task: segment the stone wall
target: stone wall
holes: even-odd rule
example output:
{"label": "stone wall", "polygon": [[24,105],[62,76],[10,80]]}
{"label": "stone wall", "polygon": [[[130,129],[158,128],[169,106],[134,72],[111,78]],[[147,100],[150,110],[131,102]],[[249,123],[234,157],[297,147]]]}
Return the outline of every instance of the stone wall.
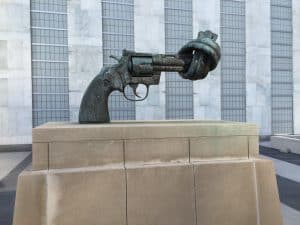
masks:
{"label": "stone wall", "polygon": [[[20,0],[5,0],[0,2],[0,144],[22,144],[31,143],[32,115],[31,65],[30,16],[30,1]],[[271,64],[270,15],[270,1],[248,0],[246,4],[246,40],[247,50],[246,54],[247,104],[247,122],[257,123],[260,127],[260,135],[271,135]],[[68,24],[70,117],[72,121],[77,121],[80,102],[82,95],[89,83],[100,70],[103,64],[102,41],[101,1],[95,0],[88,1],[80,0],[68,0]],[[135,40],[135,50],[141,52],[165,53],[165,47],[164,0],[151,1],[141,0],[135,0],[134,18]],[[220,66],[204,80],[194,82],[194,119],[221,119],[221,73]],[[193,37],[197,36],[197,31],[209,29],[220,35],[220,0],[205,1],[201,0],[193,0]],[[300,42],[299,38],[300,28],[300,4],[298,0],[293,0],[293,29],[294,109],[294,133],[300,133],[300,67],[298,62],[300,58]],[[149,92],[149,96],[145,101],[136,103],[136,119],[141,120],[165,119],[165,74],[162,73],[160,85],[151,87]]]}
{"label": "stone wall", "polygon": [[[138,52],[165,53],[165,41],[164,6],[164,0],[149,1],[141,0],[135,0],[134,5],[134,27],[135,49]],[[149,90],[149,95],[147,99],[140,102],[136,102],[136,120],[142,120],[165,119],[165,73],[162,72],[159,85],[151,86]]]}
{"label": "stone wall", "polygon": [[32,115],[32,103],[31,80],[31,52],[30,29],[30,1],[10,0],[0,2],[0,144],[24,144],[31,143]]}
{"label": "stone wall", "polygon": [[[246,102],[247,116],[247,122],[252,122],[259,125],[261,135],[271,135],[271,55],[270,24],[270,0],[263,1],[255,0],[246,2],[246,83],[247,98]],[[97,74],[102,66],[101,2],[94,0],[87,3],[81,0],[71,0],[68,5],[69,15],[68,19],[70,59],[70,114],[73,121],[77,121],[79,106],[83,92],[92,78]],[[164,0],[153,1],[135,0],[134,18],[135,42],[135,50],[141,52],[165,53]],[[219,67],[204,80],[194,82],[194,119],[221,119],[221,72]],[[207,1],[201,0],[193,0],[193,36],[195,37],[198,31],[209,29],[220,35],[220,0]],[[165,119],[165,74],[162,73],[160,85],[151,87],[149,93],[149,97],[144,101],[136,103],[136,120],[153,120]],[[300,97],[300,79],[296,75],[299,71],[297,63],[294,63],[294,112],[295,132],[300,132],[300,114],[298,104]],[[299,13],[299,3],[294,0],[294,20],[294,37],[300,36],[297,28]],[[300,41],[294,38],[294,62],[300,57]]]}
{"label": "stone wall", "polygon": [[[221,75],[220,64],[216,69],[207,76],[204,80],[196,81],[194,83],[194,119],[221,119]],[[193,0],[193,29],[194,37],[197,37],[197,34],[199,31],[210,30],[219,35],[220,35],[220,0],[213,0],[209,1],[203,0]],[[220,36],[217,41],[220,45]]]}
{"label": "stone wall", "polygon": [[70,112],[70,121],[78,121],[79,106],[84,92],[90,82],[100,71],[103,63],[102,55],[102,42],[101,1],[95,0],[86,1],[84,0],[70,0],[68,3],[68,28],[69,62],[69,90]]}
{"label": "stone wall", "polygon": [[293,62],[294,84],[294,116],[294,133],[296,134],[300,134],[300,62],[300,31],[300,1],[296,0],[293,0]]}
{"label": "stone wall", "polygon": [[[270,0],[261,1],[259,0],[253,0],[251,1],[246,1],[246,78],[247,98],[246,102],[247,106],[247,122],[252,122],[258,124],[260,127],[260,135],[271,135],[271,48],[270,5]],[[253,16],[258,15],[260,16]]]}

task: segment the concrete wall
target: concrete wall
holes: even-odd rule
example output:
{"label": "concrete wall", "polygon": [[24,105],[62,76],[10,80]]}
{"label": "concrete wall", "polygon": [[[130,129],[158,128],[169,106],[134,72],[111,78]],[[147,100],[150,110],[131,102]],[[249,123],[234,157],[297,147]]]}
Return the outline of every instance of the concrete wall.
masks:
{"label": "concrete wall", "polygon": [[31,143],[32,115],[31,73],[31,51],[30,28],[30,1],[10,0],[2,0],[0,3],[0,145],[13,144],[24,144]]}
{"label": "concrete wall", "polygon": [[293,0],[293,62],[294,84],[294,133],[296,134],[300,134],[300,62],[300,10],[300,1],[298,0]]}
{"label": "concrete wall", "polygon": [[68,0],[68,24],[69,58],[69,90],[70,112],[70,117],[71,121],[78,121],[79,107],[83,93],[92,79],[93,79],[100,70],[103,64],[102,43],[102,30],[101,1],[97,0],[91,0],[87,1],[83,0]]}
{"label": "concrete wall", "polygon": [[[32,113],[31,64],[30,17],[30,0],[2,0],[0,4],[0,144],[20,144],[31,143]],[[101,1],[97,0],[86,1],[82,0],[68,0],[69,67],[70,117],[72,121],[77,121],[80,102],[82,95],[89,83],[100,70],[103,64],[102,43]],[[271,134],[271,77],[270,0],[247,0],[246,5],[246,22],[247,68],[246,72],[247,86],[247,121],[259,124],[261,128],[261,135]],[[164,0],[149,1],[143,0],[135,0],[134,26],[135,30],[135,51],[165,53]],[[220,66],[204,80],[194,82],[194,119],[221,119],[221,75]],[[300,4],[299,0],[293,0],[293,51],[294,62],[293,66],[294,72],[294,127],[295,133],[300,133],[300,67],[299,63],[300,59]],[[201,0],[193,0],[193,37],[197,35],[198,31],[209,29],[220,35],[220,0],[205,1]],[[136,103],[136,119],[141,120],[165,119],[165,75],[162,73],[160,85],[151,87],[148,98],[144,101]]]}
{"label": "concrete wall", "polygon": [[246,100],[247,108],[247,122],[252,122],[258,124],[260,127],[260,135],[271,135],[271,42],[270,11],[270,0],[252,0],[246,2],[246,68],[247,102]]}
{"label": "concrete wall", "polygon": [[[271,65],[270,14],[270,0],[262,1],[255,0],[246,2],[246,40],[247,50],[246,54],[247,104],[247,122],[257,123],[260,127],[260,135],[271,135]],[[70,116],[73,121],[77,121],[79,106],[83,92],[92,78],[97,74],[102,66],[102,43],[101,10],[101,2],[94,0],[89,2],[81,0],[70,0],[68,7],[69,13],[68,17],[69,41],[70,54],[69,58],[70,64]],[[164,4],[164,0],[151,1],[135,0],[134,18],[135,40],[135,50],[141,52],[149,52],[164,53],[165,49]],[[194,82],[194,119],[221,119],[221,72],[219,67],[204,80]],[[193,0],[193,36],[195,37],[200,30],[211,30],[220,35],[220,0],[205,1],[201,0]],[[142,120],[165,119],[165,75],[162,73],[160,85],[151,87],[149,92],[149,96],[145,101],[136,103],[136,119]],[[294,63],[295,82],[294,89],[294,110],[295,132],[300,132],[300,88],[300,76],[296,76],[300,71],[300,67]],[[299,37],[300,30],[298,19],[300,13],[298,1],[294,0],[294,37]],[[294,38],[294,62],[300,57],[300,40]]]}
{"label": "concrete wall", "polygon": [[[193,82],[194,88],[194,119],[214,119],[218,120],[221,119],[221,76],[220,65],[203,80]],[[219,35],[220,33],[220,0],[212,0],[208,1],[204,0],[193,0],[193,35],[195,39],[199,31],[210,30],[215,33]],[[218,42],[220,45],[220,37],[218,37]]]}
{"label": "concrete wall", "polygon": [[[135,0],[134,15],[134,26],[135,50],[138,52],[163,53],[165,52],[165,37],[164,14],[164,0],[149,1],[141,0]],[[147,99],[140,102],[136,102],[136,120],[157,120],[165,118],[165,73],[161,74],[160,84],[150,87],[149,91],[149,95]],[[142,95],[146,93],[141,93]]]}

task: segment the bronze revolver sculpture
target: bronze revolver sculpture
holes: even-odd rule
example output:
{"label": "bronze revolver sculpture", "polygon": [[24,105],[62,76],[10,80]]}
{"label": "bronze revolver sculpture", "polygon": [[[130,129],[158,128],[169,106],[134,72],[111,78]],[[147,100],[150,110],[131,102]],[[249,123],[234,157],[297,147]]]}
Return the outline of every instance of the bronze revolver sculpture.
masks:
{"label": "bronze revolver sculpture", "polygon": [[[215,69],[221,57],[219,45],[216,43],[217,35],[209,31],[199,32],[197,38],[189,42],[180,49],[177,54],[171,55],[143,53],[138,53],[131,51],[123,50],[123,56],[119,59],[113,56],[118,62],[118,63],[108,67],[104,67],[96,77],[92,80],[84,94],[81,102],[79,114],[79,123],[106,123],[110,122],[108,107],[108,100],[109,96],[113,91],[117,90],[123,93],[126,99],[134,101],[142,101],[148,96],[149,86],[159,84],[161,72],[178,72],[183,79],[196,80],[203,79],[207,76],[208,72]],[[147,92],[144,98],[140,98],[136,91],[139,84],[144,84],[147,88]],[[128,85],[133,89],[133,93],[140,99],[131,99],[126,96],[125,89]]]}

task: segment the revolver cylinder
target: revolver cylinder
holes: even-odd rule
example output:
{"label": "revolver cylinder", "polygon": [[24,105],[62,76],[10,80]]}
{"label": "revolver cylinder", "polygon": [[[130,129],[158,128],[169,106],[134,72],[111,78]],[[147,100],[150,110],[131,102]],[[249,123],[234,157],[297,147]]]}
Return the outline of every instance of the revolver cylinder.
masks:
{"label": "revolver cylinder", "polygon": [[133,55],[130,62],[129,63],[129,70],[133,75],[134,76],[138,77],[151,76],[155,73],[168,72],[180,72],[184,70],[184,68],[185,62],[174,55],[168,55],[159,54],[155,55],[148,56],[148,55],[143,56],[139,55],[137,56]]}

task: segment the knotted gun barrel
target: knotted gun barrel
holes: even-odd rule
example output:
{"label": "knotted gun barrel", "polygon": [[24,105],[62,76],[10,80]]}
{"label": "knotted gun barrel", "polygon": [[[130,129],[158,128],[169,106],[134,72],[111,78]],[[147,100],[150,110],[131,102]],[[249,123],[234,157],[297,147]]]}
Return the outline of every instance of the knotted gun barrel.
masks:
{"label": "knotted gun barrel", "polygon": [[[131,51],[124,50],[121,58],[113,57],[118,63],[108,67],[104,67],[96,77],[92,81],[84,94],[80,107],[79,118],[79,123],[107,123],[110,121],[108,109],[108,98],[111,92],[117,90],[123,93],[125,98],[132,101],[143,101],[148,95],[150,85],[158,85],[159,83],[161,72],[178,72],[181,77],[185,79],[194,80],[204,79],[211,70],[215,69],[221,57],[219,45],[216,43],[217,35],[209,31],[199,32],[197,39],[190,41],[179,50],[177,54],[172,55],[143,53],[138,53]],[[147,92],[144,98],[140,98],[136,91],[139,84],[144,84],[147,88]],[[133,99],[128,98],[125,93],[125,87],[130,86],[133,90],[133,92],[137,98]]]}

